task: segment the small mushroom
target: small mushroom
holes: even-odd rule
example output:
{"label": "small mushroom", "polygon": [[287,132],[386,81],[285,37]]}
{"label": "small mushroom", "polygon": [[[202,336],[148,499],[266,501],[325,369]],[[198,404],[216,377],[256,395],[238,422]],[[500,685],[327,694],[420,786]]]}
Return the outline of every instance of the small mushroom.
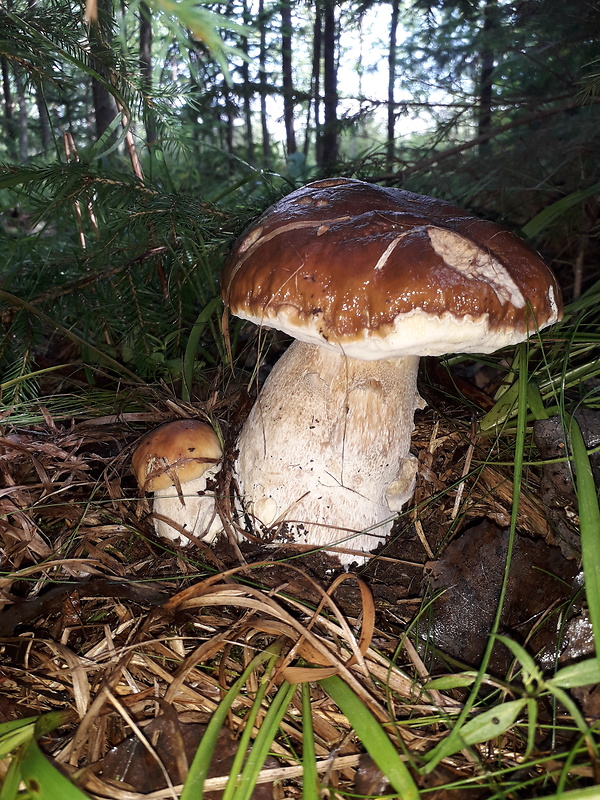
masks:
{"label": "small mushroom", "polygon": [[443,201],[348,178],[317,181],[289,194],[265,212],[239,239],[226,263],[222,279],[223,298],[231,313],[258,325],[280,329],[296,339],[271,371],[238,439],[237,478],[249,512],[267,527],[284,520],[296,541],[319,546],[346,542],[349,547],[368,552],[390,532],[394,516],[412,496],[417,463],[409,451],[415,409],[422,406],[416,382],[419,357],[455,353],[489,353],[522,340],[562,318],[560,287],[540,256],[518,237],[498,225],[474,217]]}
{"label": "small mushroom", "polygon": [[186,419],[164,424],[143,436],[135,450],[132,459],[132,468],[142,492],[154,492],[153,509],[155,530],[160,537],[186,544],[190,541],[180,530],[182,529],[210,544],[220,529],[219,520],[215,513],[215,499],[212,493],[206,491],[207,480],[216,473],[223,452],[218,438],[210,426],[198,420]]}

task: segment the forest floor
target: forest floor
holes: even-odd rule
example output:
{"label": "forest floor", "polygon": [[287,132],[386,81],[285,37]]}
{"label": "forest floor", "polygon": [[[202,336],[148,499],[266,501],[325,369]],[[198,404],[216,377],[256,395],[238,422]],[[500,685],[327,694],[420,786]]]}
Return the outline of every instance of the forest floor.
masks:
{"label": "forest floor", "polygon": [[[144,410],[103,418],[54,419],[43,408],[40,422],[13,422],[9,413],[1,422],[0,535],[4,550],[1,583],[0,640],[2,649],[0,723],[56,710],[68,712],[60,728],[40,741],[43,750],[88,793],[103,798],[172,797],[225,690],[248,662],[247,649],[255,653],[279,641],[284,659],[325,669],[333,663],[345,664],[365,702],[402,722],[400,738],[413,753],[425,752],[442,736],[441,714],[457,712],[465,689],[423,691],[427,679],[458,669],[478,668],[499,602],[508,548],[513,556],[499,630],[524,645],[546,669],[594,650],[582,610],[580,564],[568,534],[576,524],[572,488],[535,467],[529,468],[521,492],[515,541],[509,539],[513,486],[512,468],[499,437],[482,435],[471,421],[472,411],[435,376],[423,390],[429,406],[417,416],[412,448],[419,461],[418,485],[411,507],[397,521],[390,541],[375,555],[343,572],[333,553],[302,553],[290,543],[243,538],[238,549],[223,535],[212,548],[198,541],[185,548],[156,540],[147,497],[141,497],[130,468],[131,451],[142,434],[168,419],[209,411],[220,420],[228,442],[247,403],[239,392],[196,409],[152,396]],[[332,787],[364,795],[377,795],[389,789],[380,770],[364,755],[348,721],[314,681],[311,692],[317,758],[330,763],[321,776]],[[476,759],[464,752],[419,781],[429,798],[444,798],[453,786],[451,798],[492,797],[486,764],[516,769],[520,744],[512,740],[502,752],[480,751]],[[252,797],[300,797],[298,754],[303,746],[299,712],[292,702],[268,761],[279,781],[258,784]],[[241,692],[219,740],[209,776],[227,776],[238,750],[237,732],[251,702]],[[500,641],[493,649],[488,669],[491,676],[508,682],[514,673],[514,656]],[[493,402],[472,376],[460,385],[473,405],[486,412]],[[600,715],[598,692],[580,690],[577,699],[588,718]],[[551,774],[556,742],[537,740],[538,763]],[[306,646],[305,630],[314,631],[327,657]],[[152,747],[140,745],[140,728]],[[221,788],[204,795],[220,798]]]}

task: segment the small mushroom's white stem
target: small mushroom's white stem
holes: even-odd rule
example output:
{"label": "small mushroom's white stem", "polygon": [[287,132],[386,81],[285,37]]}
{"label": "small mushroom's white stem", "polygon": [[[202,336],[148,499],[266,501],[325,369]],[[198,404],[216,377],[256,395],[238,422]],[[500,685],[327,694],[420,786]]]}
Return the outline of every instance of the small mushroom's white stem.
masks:
{"label": "small mushroom's white stem", "polygon": [[[218,516],[215,512],[215,498],[212,492],[206,491],[207,479],[212,477],[219,467],[215,466],[196,479],[182,483],[180,495],[174,485],[154,491],[153,503],[154,525],[157,535],[184,545],[190,544],[190,540],[179,532],[177,525],[207,543],[211,543],[222,527]],[[168,520],[174,521],[175,525],[169,524]]]}
{"label": "small mushroom's white stem", "polygon": [[[265,526],[283,520],[294,541],[319,546],[341,543],[350,548],[366,552],[374,548],[391,531],[391,517],[412,497],[417,463],[409,452],[415,410],[422,405],[416,386],[418,356],[363,362],[347,357],[332,349],[295,341],[272,370],[244,426],[238,442],[237,476],[241,491],[250,513]],[[348,562],[355,558],[341,555],[341,561]]]}

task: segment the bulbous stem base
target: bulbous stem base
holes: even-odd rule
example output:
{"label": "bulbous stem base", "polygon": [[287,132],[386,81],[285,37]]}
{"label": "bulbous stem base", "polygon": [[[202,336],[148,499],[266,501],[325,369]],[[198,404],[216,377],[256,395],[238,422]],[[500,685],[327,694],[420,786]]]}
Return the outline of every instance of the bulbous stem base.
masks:
{"label": "bulbous stem base", "polygon": [[[409,451],[415,409],[423,405],[416,386],[418,356],[363,362],[349,358],[331,349],[295,341],[272,370],[248,418],[238,441],[237,478],[249,513],[267,527],[286,521],[281,531],[297,542],[320,546],[339,544],[363,552],[371,550],[390,533],[394,514],[412,497],[416,471],[416,461]],[[356,556],[341,554],[340,561],[350,563]]]}

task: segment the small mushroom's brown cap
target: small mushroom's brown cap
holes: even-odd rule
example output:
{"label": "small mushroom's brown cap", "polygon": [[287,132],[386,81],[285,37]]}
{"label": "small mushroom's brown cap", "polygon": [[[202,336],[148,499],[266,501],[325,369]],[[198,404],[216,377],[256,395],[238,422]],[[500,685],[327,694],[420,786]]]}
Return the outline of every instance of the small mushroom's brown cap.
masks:
{"label": "small mushroom's brown cap", "polygon": [[142,437],[132,457],[132,468],[141,490],[153,492],[175,484],[174,477],[182,484],[199,477],[222,456],[222,449],[218,438],[211,427],[207,424],[197,420],[186,419],[167,423],[151,431]]}
{"label": "small mushroom's brown cap", "polygon": [[367,360],[408,355],[439,355],[451,352],[491,352],[503,346],[516,343],[562,318],[562,301],[558,283],[538,253],[513,233],[494,223],[478,219],[444,201],[350,179],[340,178],[314,182],[290,194],[270,208],[240,237],[228,259],[222,277],[223,296],[232,313],[261,325],[278,328],[300,340],[335,347],[354,357]]}

